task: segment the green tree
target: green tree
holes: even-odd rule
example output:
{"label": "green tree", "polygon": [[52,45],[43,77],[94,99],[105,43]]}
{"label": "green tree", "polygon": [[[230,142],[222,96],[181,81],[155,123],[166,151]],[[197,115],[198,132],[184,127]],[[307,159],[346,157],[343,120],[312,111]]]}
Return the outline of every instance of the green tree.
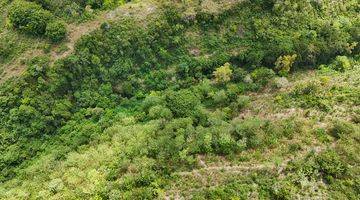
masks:
{"label": "green tree", "polygon": [[215,80],[215,82],[219,84],[223,84],[230,81],[231,80],[232,72],[231,68],[229,63],[225,63],[224,65],[216,69],[213,73]]}
{"label": "green tree", "polygon": [[281,76],[286,76],[290,71],[297,57],[297,56],[295,53],[294,55],[290,55],[280,56],[275,63],[275,68]]}
{"label": "green tree", "polygon": [[338,56],[334,59],[336,60],[331,64],[331,68],[333,68],[335,70],[343,72],[351,68],[351,63],[348,57],[344,56]]}
{"label": "green tree", "polygon": [[21,1],[15,1],[12,5],[9,12],[9,18],[10,22],[13,26],[15,28],[26,33],[33,35],[44,35],[46,31],[46,27],[48,22],[53,18],[52,14],[48,11],[44,10],[41,6],[33,2]]}
{"label": "green tree", "polygon": [[170,108],[173,113],[176,117],[189,117],[194,116],[196,108],[201,103],[199,98],[191,91],[186,89],[178,91],[177,92],[171,91],[167,93],[166,98],[167,107]]}
{"label": "green tree", "polygon": [[64,22],[62,21],[56,20],[47,24],[45,35],[47,37],[53,42],[56,43],[61,41],[66,38],[67,30]]}

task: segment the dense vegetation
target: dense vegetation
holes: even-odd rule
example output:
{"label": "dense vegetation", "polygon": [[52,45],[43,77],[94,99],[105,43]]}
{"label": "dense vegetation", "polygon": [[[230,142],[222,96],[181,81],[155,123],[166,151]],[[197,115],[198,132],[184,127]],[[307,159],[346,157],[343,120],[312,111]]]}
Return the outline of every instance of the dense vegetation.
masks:
{"label": "dense vegetation", "polygon": [[[284,0],[226,2],[220,1],[184,1],[180,3],[162,2],[156,14],[149,16],[145,24],[128,17],[102,24],[100,28],[80,39],[71,55],[52,63],[49,56],[37,56],[27,62],[27,70],[21,77],[9,80],[1,85],[0,98],[0,199],[134,199],[175,198],[179,195],[186,198],[201,199],[293,199],[297,197],[347,199],[358,199],[360,194],[359,143],[360,138],[359,35],[359,6],[357,1],[335,2],[330,0],[316,1]],[[123,1],[17,1],[9,6],[8,18],[14,29],[38,37],[46,36],[53,42],[60,42],[66,37],[66,14],[84,12],[89,5],[93,9],[108,9],[124,2]],[[232,174],[224,169],[214,173],[217,167],[204,168],[204,160],[208,163],[228,162],[239,166],[264,161],[275,163],[275,167],[254,167],[249,172]],[[302,115],[274,116],[283,110],[300,109]],[[298,74],[306,70],[315,70],[315,75],[309,80]],[[1,58],[10,55],[11,48],[0,47]],[[215,180],[200,180],[190,171],[199,169],[199,176]],[[323,147],[306,153],[306,147],[315,145]],[[10,45],[1,37],[1,44]],[[260,158],[269,153],[271,158]],[[286,161],[291,154],[296,158]]]}

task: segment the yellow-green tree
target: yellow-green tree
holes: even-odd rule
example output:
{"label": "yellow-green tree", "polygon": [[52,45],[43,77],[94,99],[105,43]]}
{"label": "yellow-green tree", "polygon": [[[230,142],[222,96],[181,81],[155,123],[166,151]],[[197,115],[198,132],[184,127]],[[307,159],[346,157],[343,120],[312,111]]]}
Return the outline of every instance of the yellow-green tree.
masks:
{"label": "yellow-green tree", "polygon": [[294,55],[290,55],[280,56],[275,63],[275,68],[281,76],[285,76],[290,72],[291,68],[293,65],[297,57],[297,56],[295,53]]}
{"label": "yellow-green tree", "polygon": [[215,80],[215,82],[219,84],[223,84],[230,81],[231,80],[232,72],[233,72],[231,68],[229,63],[225,63],[224,65],[216,69],[213,73]]}

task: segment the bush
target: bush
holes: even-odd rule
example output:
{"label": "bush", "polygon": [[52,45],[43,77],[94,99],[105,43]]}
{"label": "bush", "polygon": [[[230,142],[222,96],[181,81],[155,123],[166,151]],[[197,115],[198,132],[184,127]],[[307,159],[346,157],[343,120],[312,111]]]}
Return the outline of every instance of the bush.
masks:
{"label": "bush", "polygon": [[215,144],[217,153],[228,155],[229,154],[236,152],[241,149],[240,147],[231,135],[232,134],[226,133],[228,132],[224,132],[220,134],[219,133],[218,138],[216,138]]}
{"label": "bush", "polygon": [[206,99],[211,97],[211,95],[215,89],[212,85],[210,80],[206,79],[205,79],[200,82],[200,83],[193,87],[193,91],[199,96],[200,96],[202,100]]}
{"label": "bush", "polygon": [[334,62],[330,65],[333,70],[334,68],[334,70],[343,72],[351,68],[351,63],[349,59],[347,58],[349,57],[343,56],[337,56]]}
{"label": "bush", "polygon": [[163,106],[159,105],[157,106],[153,106],[155,107],[150,108],[148,116],[152,119],[171,119],[173,115],[172,116],[171,110]]}
{"label": "bush", "polygon": [[237,140],[245,140],[246,142],[246,146],[248,149],[261,147],[263,145],[264,141],[264,135],[265,133],[263,129],[262,129],[264,125],[264,121],[257,119],[248,119],[241,121],[242,120],[237,120],[233,121],[234,131],[234,135]]}
{"label": "bush", "polygon": [[347,169],[347,168],[346,164],[342,162],[339,156],[336,152],[332,151],[329,150],[317,156],[316,160],[319,165],[319,170],[327,180],[331,180],[333,178],[338,178],[343,176],[346,175]]}
{"label": "bush", "polygon": [[15,38],[4,36],[6,37],[0,37],[0,62],[2,62],[10,58],[15,54],[16,50],[16,45]]}
{"label": "bush", "polygon": [[154,106],[163,105],[165,104],[165,100],[163,96],[156,92],[151,92],[150,94],[146,96],[146,97],[142,103],[142,110],[146,112],[148,112],[150,108]]}
{"label": "bush", "polygon": [[230,81],[232,76],[232,71],[229,63],[225,63],[224,65],[216,69],[213,73],[215,80],[215,82],[219,84],[223,84]]}
{"label": "bush", "polygon": [[247,107],[250,103],[250,98],[249,96],[241,95],[239,96],[238,96],[237,100],[231,104],[231,107],[234,113],[237,114],[235,113]]}
{"label": "bush", "polygon": [[12,5],[9,12],[9,18],[10,22],[13,26],[15,28],[26,33],[33,35],[44,35],[46,30],[47,23],[50,21],[53,16],[50,12],[45,10],[40,6],[35,3],[31,2],[21,1],[15,1]]}
{"label": "bush", "polygon": [[212,95],[213,100],[216,105],[221,105],[219,106],[227,105],[227,104],[229,100],[229,99],[225,91],[226,90],[221,90]]}
{"label": "bush", "polygon": [[292,96],[297,97],[301,97],[305,95],[316,95],[319,90],[319,87],[320,83],[313,81],[309,81],[311,82],[303,83],[299,84],[295,86],[295,89],[291,92]]}
{"label": "bush", "polygon": [[242,68],[235,68],[233,71],[233,81],[236,82],[243,82],[248,73]]}
{"label": "bush", "polygon": [[57,21],[53,21],[47,24],[45,35],[53,42],[59,42],[66,38],[67,30],[64,22],[56,20]]}
{"label": "bush", "polygon": [[275,76],[275,72],[273,70],[263,67],[256,69],[251,73],[251,76],[252,80],[259,84],[261,85],[259,86],[265,86],[269,81],[271,79]]}
{"label": "bush", "polygon": [[335,121],[331,130],[330,129],[331,136],[332,134],[335,138],[339,139],[343,136],[347,136],[355,132],[354,126],[351,123],[343,121],[338,120],[336,121]]}
{"label": "bush", "polygon": [[167,93],[166,98],[167,107],[170,108],[173,113],[176,117],[187,117],[194,116],[195,112],[195,108],[201,103],[199,99],[192,91],[183,89],[185,90],[176,91],[178,92],[171,91]]}
{"label": "bush", "polygon": [[86,3],[86,4],[91,6],[91,8],[96,9],[102,8],[103,5],[105,0],[87,0]]}
{"label": "bush", "polygon": [[289,181],[287,181],[283,180],[285,181],[280,181],[276,182],[272,189],[272,193],[274,197],[274,199],[278,199],[287,200],[294,199],[296,194],[297,190],[296,186],[291,182]]}
{"label": "bush", "polygon": [[290,72],[291,68],[293,65],[297,57],[297,55],[295,54],[293,55],[280,56],[275,63],[275,69],[278,70],[279,75],[284,76],[285,76]]}

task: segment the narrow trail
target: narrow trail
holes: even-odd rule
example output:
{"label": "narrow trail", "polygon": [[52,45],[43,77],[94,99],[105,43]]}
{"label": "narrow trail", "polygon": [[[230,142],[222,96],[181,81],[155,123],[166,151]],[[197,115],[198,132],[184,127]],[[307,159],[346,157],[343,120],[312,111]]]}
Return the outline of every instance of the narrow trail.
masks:
{"label": "narrow trail", "polygon": [[143,1],[138,3],[128,3],[113,10],[105,12],[100,15],[94,20],[81,24],[70,24],[68,27],[69,33],[68,40],[66,44],[68,50],[64,52],[59,54],[54,51],[51,52],[51,59],[55,60],[63,58],[69,55],[73,52],[75,43],[83,36],[99,28],[102,23],[109,21],[113,21],[121,17],[131,17],[139,21],[141,20],[145,20],[147,16],[155,12],[158,6],[152,2],[148,1]]}
{"label": "narrow trail", "polygon": [[[199,180],[206,180],[206,177],[210,176],[214,176],[217,174],[228,175],[232,176],[238,174],[242,175],[250,173],[250,172],[263,171],[265,170],[274,172],[279,175],[279,178],[284,178],[285,176],[284,171],[286,167],[291,161],[303,159],[306,156],[311,152],[314,152],[318,154],[322,152],[328,148],[335,148],[337,142],[335,142],[328,146],[310,146],[301,151],[297,154],[287,158],[283,160],[280,164],[270,163],[244,163],[240,165],[232,165],[206,166],[205,162],[201,160],[199,161],[202,163],[203,167],[199,169],[195,169],[191,171],[173,173],[181,178],[192,177]],[[194,192],[200,191],[203,189],[215,188],[220,184],[215,182],[211,182],[209,186],[207,183],[202,183],[207,186],[199,188],[190,188],[185,191],[181,191],[175,187],[174,189],[171,189],[165,192],[165,196],[164,199],[180,199],[184,199],[181,195],[181,193],[186,194],[190,194]]]}
{"label": "narrow trail", "polygon": [[[83,36],[95,30],[100,27],[102,23],[109,21],[113,21],[122,17],[131,17],[139,21],[144,21],[146,17],[153,13],[157,10],[157,4],[149,0],[150,1],[144,1],[133,3],[128,3],[110,11],[105,11],[97,16],[92,20],[84,23],[78,24],[69,24],[67,28],[68,32],[67,40],[61,44],[53,46],[48,54],[39,49],[30,49],[21,54],[18,58],[13,61],[5,66],[3,71],[0,77],[0,84],[13,77],[16,77],[22,74],[26,69],[26,64],[22,61],[30,59],[37,56],[46,55],[50,55],[50,62],[53,63],[57,60],[65,57],[73,53],[76,42]],[[61,52],[59,48],[64,48],[64,45],[67,49]]]}
{"label": "narrow trail", "polygon": [[[73,52],[76,41],[85,35],[99,28],[101,24],[107,21],[113,21],[121,17],[130,17],[143,24],[147,24],[147,17],[158,9],[160,2],[153,0],[143,0],[141,1],[129,2],[112,10],[101,13],[92,20],[81,24],[68,24],[68,36],[66,41],[59,45],[54,45],[51,49],[49,53],[45,53],[40,49],[30,49],[24,52],[16,59],[4,66],[4,71],[0,75],[0,84],[11,78],[20,76],[26,69],[26,65],[23,60],[28,60],[36,56],[49,55],[51,63],[53,63],[59,59],[64,58]],[[209,11],[224,9],[228,9],[235,4],[246,1],[248,0],[222,0],[221,3],[215,3],[212,1],[206,1],[201,5],[202,9]],[[66,49],[62,51],[61,49]]]}
{"label": "narrow trail", "polygon": [[[259,163],[254,163],[237,165],[225,166],[227,165],[221,166],[209,166],[209,167],[204,164],[205,166],[204,167],[199,169],[195,169],[191,171],[185,172],[180,172],[174,174],[181,176],[186,176],[194,174],[199,174],[203,172],[217,172],[222,171],[220,172],[236,173],[240,173],[246,171],[253,171],[265,169],[281,169],[281,170],[277,172],[281,173],[282,172],[288,163],[296,159],[300,159],[307,155],[309,153],[313,151],[316,153],[320,153],[325,150],[328,146],[318,146],[314,147],[308,147],[304,150],[298,153],[300,154],[295,156],[284,159],[282,163],[279,165],[277,165],[273,163],[265,163],[267,164]],[[335,142],[329,146],[333,147],[335,146]]]}

